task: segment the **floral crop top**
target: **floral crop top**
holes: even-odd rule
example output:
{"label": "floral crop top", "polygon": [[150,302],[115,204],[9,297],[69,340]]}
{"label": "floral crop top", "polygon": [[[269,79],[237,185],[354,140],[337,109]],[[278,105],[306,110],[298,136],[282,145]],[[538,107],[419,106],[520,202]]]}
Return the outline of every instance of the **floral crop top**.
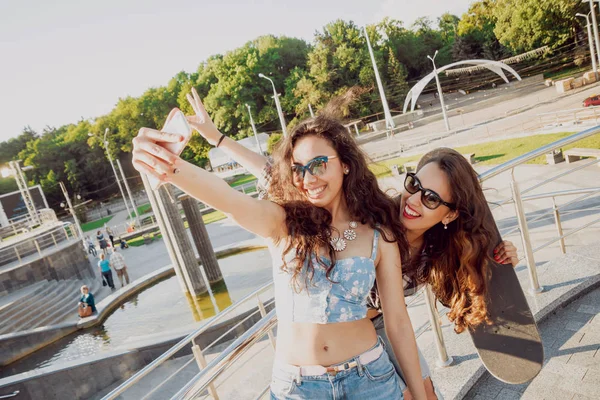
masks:
{"label": "floral crop top", "polygon": [[[353,321],[365,318],[367,313],[367,300],[375,279],[375,258],[377,254],[379,232],[375,230],[372,249],[372,253],[370,258],[358,256],[337,260],[331,274],[331,281],[326,278],[326,269],[314,260],[314,273],[311,279],[306,279],[307,283],[305,287],[300,290],[294,287],[292,280],[293,272],[283,270],[274,263],[273,271],[274,279],[276,308],[279,321],[314,323],[323,324]],[[297,279],[302,283],[307,272],[305,264]],[[328,264],[328,259],[322,258]]]}

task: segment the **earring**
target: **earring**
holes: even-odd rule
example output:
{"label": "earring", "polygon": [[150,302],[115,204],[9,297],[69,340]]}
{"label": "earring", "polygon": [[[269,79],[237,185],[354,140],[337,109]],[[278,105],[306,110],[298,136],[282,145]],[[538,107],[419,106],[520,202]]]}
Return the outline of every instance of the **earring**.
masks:
{"label": "earring", "polygon": [[447,225],[448,224],[444,223],[444,229],[447,230],[448,228],[447,229]]}
{"label": "earring", "polygon": [[345,168],[343,172],[344,172],[345,175],[348,175],[350,171],[348,168]]}

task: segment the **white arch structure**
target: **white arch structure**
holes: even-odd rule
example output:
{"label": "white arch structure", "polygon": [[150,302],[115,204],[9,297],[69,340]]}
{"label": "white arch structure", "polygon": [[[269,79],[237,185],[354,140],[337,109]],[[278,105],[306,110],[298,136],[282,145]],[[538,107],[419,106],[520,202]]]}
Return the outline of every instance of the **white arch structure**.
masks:
{"label": "white arch structure", "polygon": [[[520,81],[522,80],[518,73],[511,67],[499,61],[487,60],[466,60],[449,64],[437,69],[437,74],[451,68],[464,64],[473,65],[484,67],[499,75],[507,84],[509,82],[503,70],[509,71],[512,75]],[[411,102],[411,111],[414,111],[418,98],[424,89],[435,76],[435,72],[433,71],[423,78],[410,89],[405,100],[403,112],[406,113],[409,102]]]}

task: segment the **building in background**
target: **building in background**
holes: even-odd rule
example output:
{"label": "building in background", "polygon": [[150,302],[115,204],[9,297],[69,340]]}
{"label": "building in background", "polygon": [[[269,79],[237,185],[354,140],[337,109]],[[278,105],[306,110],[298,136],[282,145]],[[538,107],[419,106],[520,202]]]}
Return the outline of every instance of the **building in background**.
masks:
{"label": "building in background", "polygon": [[[209,158],[212,169],[216,174],[225,179],[237,175],[247,173],[247,170],[240,165],[231,158],[222,150],[218,148],[212,148],[209,152]],[[256,141],[255,136],[249,136],[236,142],[255,152],[259,152]],[[265,152],[267,148],[267,144],[269,137],[269,135],[265,133],[261,133],[257,135],[262,151]]]}

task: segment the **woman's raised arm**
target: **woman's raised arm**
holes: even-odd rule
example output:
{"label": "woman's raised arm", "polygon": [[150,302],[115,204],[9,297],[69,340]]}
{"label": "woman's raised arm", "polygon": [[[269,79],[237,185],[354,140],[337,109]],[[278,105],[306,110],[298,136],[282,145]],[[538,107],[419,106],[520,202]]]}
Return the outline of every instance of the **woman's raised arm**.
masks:
{"label": "woman's raised arm", "polygon": [[408,387],[414,399],[426,399],[426,394],[420,367],[417,346],[414,331],[405,305],[400,254],[397,243],[391,243],[380,240],[380,257],[377,265],[376,274],[377,282],[385,324],[385,331],[390,341],[395,355],[405,376]]}
{"label": "woman's raised arm", "polygon": [[[232,188],[223,180],[214,174],[183,160],[179,157],[158,144],[162,142],[176,142],[182,140],[180,135],[170,134],[147,128],[142,128],[137,136],[133,141],[133,165],[138,171],[154,176],[162,182],[174,184],[186,193],[208,205],[227,214],[240,226],[264,238],[280,239],[285,233],[285,213],[283,208],[269,201],[259,200],[244,194]],[[198,128],[205,130],[217,130],[203,106],[198,115]]]}
{"label": "woman's raised arm", "polygon": [[223,151],[234,160],[245,168],[255,177],[260,178],[263,171],[267,163],[266,157],[247,148],[235,141],[227,137],[222,138],[222,134],[214,126],[214,129],[207,128],[201,117],[206,112],[197,92],[193,87],[192,93],[187,95],[188,100],[197,115],[186,117],[191,126],[198,131],[200,135],[204,137],[212,146],[216,146]]}

